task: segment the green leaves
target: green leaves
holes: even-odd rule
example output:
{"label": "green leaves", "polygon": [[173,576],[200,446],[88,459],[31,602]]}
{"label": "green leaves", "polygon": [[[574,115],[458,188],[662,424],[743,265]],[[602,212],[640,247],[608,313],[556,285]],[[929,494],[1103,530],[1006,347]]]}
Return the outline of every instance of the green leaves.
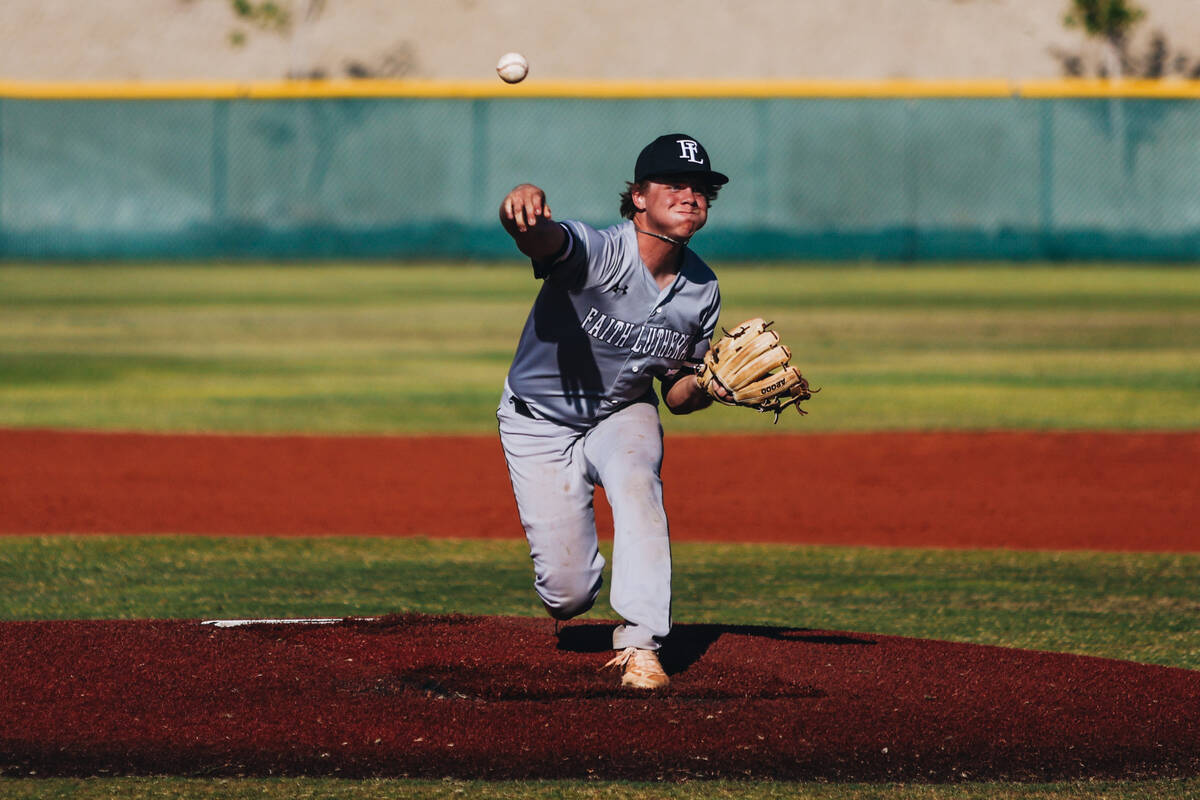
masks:
{"label": "green leaves", "polygon": [[1081,27],[1091,36],[1102,37],[1111,41],[1118,41],[1124,38],[1136,23],[1145,16],[1145,12],[1140,8],[1124,0],[1072,0],[1071,9],[1065,17],[1064,22],[1069,27]]}

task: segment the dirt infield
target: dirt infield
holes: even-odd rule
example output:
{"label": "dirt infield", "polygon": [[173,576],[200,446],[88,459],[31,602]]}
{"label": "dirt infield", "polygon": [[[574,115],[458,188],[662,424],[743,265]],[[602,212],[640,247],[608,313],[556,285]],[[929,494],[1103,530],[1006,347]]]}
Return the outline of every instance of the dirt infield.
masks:
{"label": "dirt infield", "polygon": [[325,626],[274,626],[216,629],[190,621],[0,623],[0,660],[7,668],[0,690],[0,772],[10,775],[173,774],[188,775],[268,775],[670,778],[722,776],[854,780],[1038,779],[1191,775],[1200,773],[1200,673],[1089,658],[831,631],[704,625],[679,625],[666,666],[675,675],[671,688],[649,695],[619,690],[612,672],[602,672],[612,626],[594,623],[567,627],[557,642],[547,619],[412,616]]}
{"label": "dirt infield", "polygon": [[[893,433],[845,435],[669,436],[663,470],[673,540],[757,541],[854,545],[1167,551],[1200,551],[1195,521],[1200,515],[1200,434]],[[0,430],[0,533],[175,533],[309,535],[334,534],[518,537],[522,536],[497,437],[335,437],[174,436]],[[735,527],[714,527],[715,506],[744,523]],[[611,531],[611,514],[601,501],[596,512],[601,531]]]}
{"label": "dirt infield", "polygon": [[[133,774],[663,778],[730,777],[924,781],[1200,775],[1200,672],[1065,655],[833,631],[710,625],[677,625],[663,654],[672,687],[651,695],[624,693],[600,667],[610,655],[611,624],[569,625],[557,638],[548,619],[406,616],[319,626],[275,625],[219,629],[192,621],[0,622],[0,720],[0,775],[81,775]],[[673,539],[921,546],[1200,551],[1194,525],[1200,488],[1200,434],[903,434],[668,438],[665,472]],[[345,534],[520,537],[499,445],[492,437],[245,437],[0,431],[0,533]],[[746,520],[731,531],[712,526],[716,503]],[[607,508],[599,506],[601,530],[612,528]]]}

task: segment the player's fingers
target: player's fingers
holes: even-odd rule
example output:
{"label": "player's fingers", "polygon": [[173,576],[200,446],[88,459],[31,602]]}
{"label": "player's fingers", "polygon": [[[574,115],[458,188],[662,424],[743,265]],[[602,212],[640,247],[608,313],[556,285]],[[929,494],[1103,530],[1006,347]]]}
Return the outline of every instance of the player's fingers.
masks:
{"label": "player's fingers", "polygon": [[733,396],[719,380],[714,380],[712,384],[712,390],[718,400],[725,401],[732,401]]}
{"label": "player's fingers", "polygon": [[525,215],[528,226],[533,228],[537,223],[537,219],[540,214],[540,209],[541,205],[536,195],[526,201],[525,208]]}

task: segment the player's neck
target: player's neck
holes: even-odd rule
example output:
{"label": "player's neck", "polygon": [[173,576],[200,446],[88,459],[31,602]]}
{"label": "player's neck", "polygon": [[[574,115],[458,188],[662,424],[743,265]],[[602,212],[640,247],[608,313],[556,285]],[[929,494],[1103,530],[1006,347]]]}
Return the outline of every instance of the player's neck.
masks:
{"label": "player's neck", "polygon": [[678,273],[686,247],[687,241],[646,230],[635,221],[634,225],[637,236],[639,254],[644,264],[661,288],[670,284]]}
{"label": "player's neck", "polygon": [[672,283],[679,271],[685,247],[649,237],[638,235],[639,254],[644,264],[661,289]]}

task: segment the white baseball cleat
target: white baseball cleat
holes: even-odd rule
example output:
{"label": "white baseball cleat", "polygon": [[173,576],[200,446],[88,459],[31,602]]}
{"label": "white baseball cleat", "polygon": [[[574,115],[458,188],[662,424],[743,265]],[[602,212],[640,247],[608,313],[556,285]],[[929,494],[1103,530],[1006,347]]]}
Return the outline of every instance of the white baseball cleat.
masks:
{"label": "white baseball cleat", "polygon": [[623,668],[622,685],[639,689],[656,689],[666,687],[669,683],[669,679],[662,667],[655,651],[628,647],[621,651],[611,660],[605,664],[605,668],[617,666]]}

